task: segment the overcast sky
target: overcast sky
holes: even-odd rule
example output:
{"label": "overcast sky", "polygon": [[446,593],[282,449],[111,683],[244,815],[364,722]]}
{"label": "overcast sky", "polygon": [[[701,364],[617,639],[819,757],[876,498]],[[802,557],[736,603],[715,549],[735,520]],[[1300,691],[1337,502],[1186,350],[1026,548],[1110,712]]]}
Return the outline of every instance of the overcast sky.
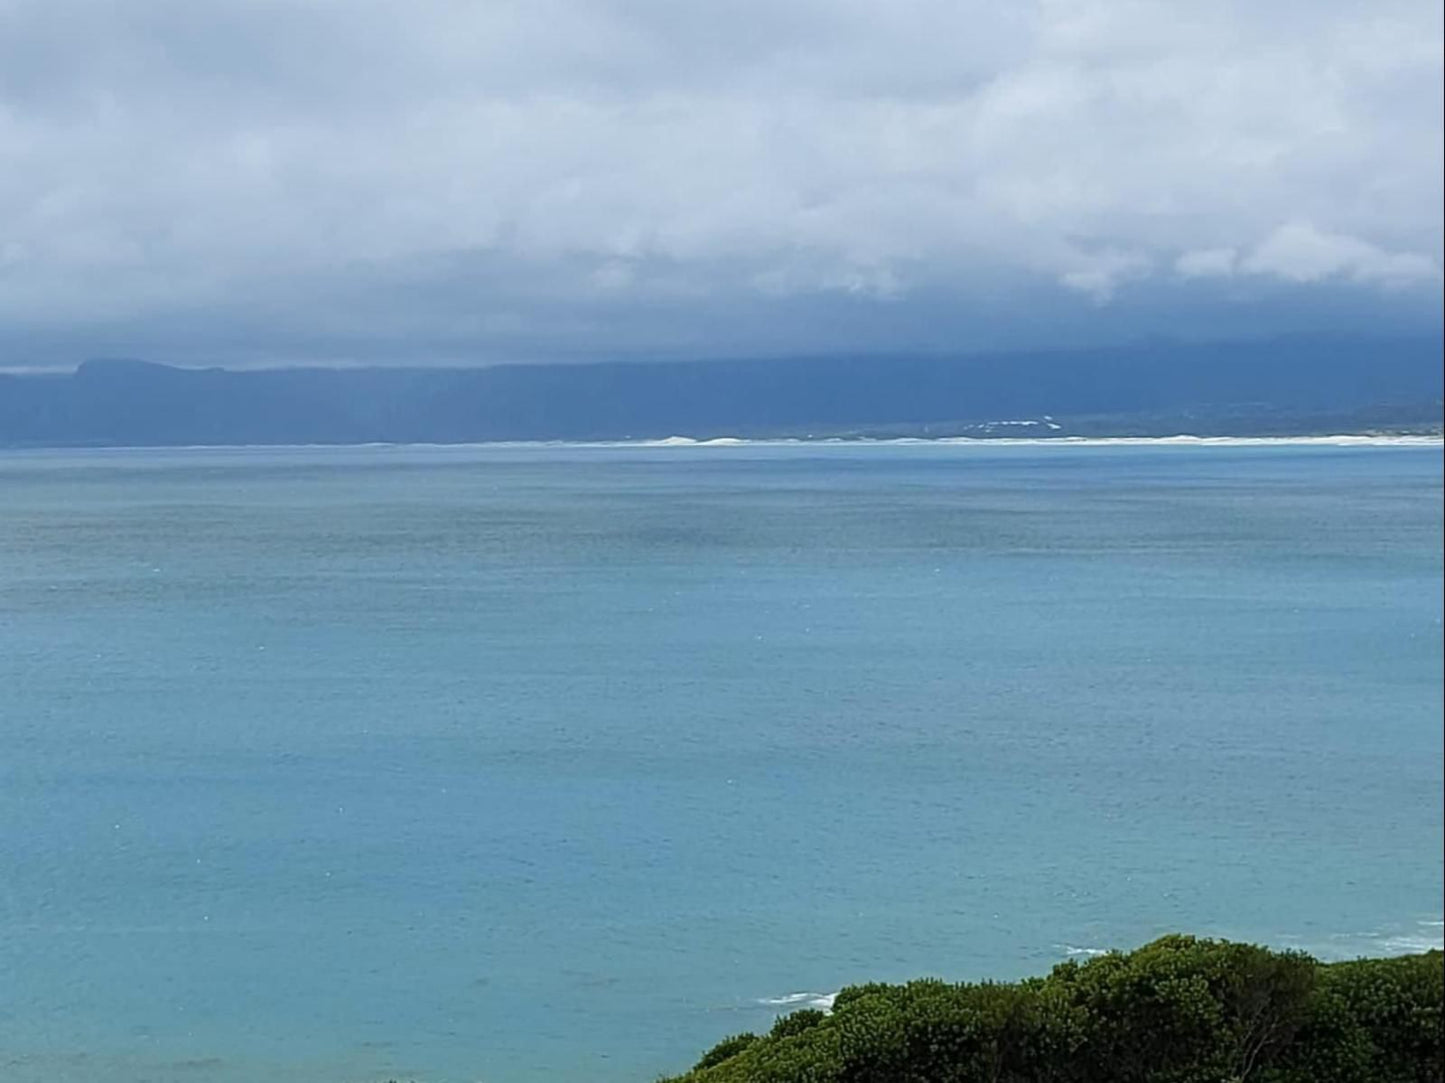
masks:
{"label": "overcast sky", "polygon": [[471,0],[0,0],[0,366],[71,365],[88,356],[139,356],[189,363],[400,362],[970,349],[1117,341],[1158,334],[1226,338],[1289,331],[1389,332],[1439,327],[1442,229],[1442,20],[1440,0],[1094,0],[998,3],[961,0]]}

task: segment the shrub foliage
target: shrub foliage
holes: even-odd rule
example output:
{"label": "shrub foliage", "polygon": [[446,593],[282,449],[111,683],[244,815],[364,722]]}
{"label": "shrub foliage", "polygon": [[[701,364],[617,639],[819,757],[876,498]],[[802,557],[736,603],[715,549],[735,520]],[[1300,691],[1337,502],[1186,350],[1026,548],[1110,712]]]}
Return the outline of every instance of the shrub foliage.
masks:
{"label": "shrub foliage", "polygon": [[1442,956],[1439,951],[1397,958],[1323,964],[1306,955],[1229,942],[1172,935],[1136,950],[1058,966],[1048,976],[1011,984],[954,984],[925,979],[902,985],[867,984],[840,991],[831,1014],[808,1010],[780,1018],[767,1036],[739,1035],[724,1040],[675,1083],[1442,1083]]}

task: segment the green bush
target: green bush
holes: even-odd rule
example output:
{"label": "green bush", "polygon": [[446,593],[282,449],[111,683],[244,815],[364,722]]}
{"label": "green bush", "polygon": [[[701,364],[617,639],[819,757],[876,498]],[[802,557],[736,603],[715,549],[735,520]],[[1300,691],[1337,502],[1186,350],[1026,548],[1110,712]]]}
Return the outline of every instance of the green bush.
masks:
{"label": "green bush", "polygon": [[738,1054],[758,1040],[758,1036],[752,1033],[744,1032],[723,1039],[704,1054],[694,1067],[693,1072],[712,1067]]}
{"label": "green bush", "polygon": [[769,1034],[773,1038],[784,1038],[801,1033],[822,1022],[827,1017],[823,1011],[816,1009],[803,1009],[777,1019]]}
{"label": "green bush", "polygon": [[841,990],[830,1014],[809,1010],[781,1017],[767,1036],[740,1035],[722,1042],[676,1083],[1445,1083],[1442,1077],[1442,953],[1324,965],[1303,954],[1242,944],[1171,935],[1139,949],[1056,967],[1048,976],[1011,984],[953,984],[931,979],[896,985],[872,983]]}

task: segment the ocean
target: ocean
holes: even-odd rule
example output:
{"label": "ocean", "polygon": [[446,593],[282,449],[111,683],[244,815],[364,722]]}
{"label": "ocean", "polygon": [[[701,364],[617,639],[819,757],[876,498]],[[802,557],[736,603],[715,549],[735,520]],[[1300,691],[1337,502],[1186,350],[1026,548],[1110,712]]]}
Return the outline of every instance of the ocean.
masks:
{"label": "ocean", "polygon": [[1336,958],[1439,946],[1442,909],[1442,450],[1437,446],[1066,446],[901,444],[32,451],[0,454],[0,1077],[11,1083],[642,1082],[686,1067],[716,1040],[865,980],[1010,978],[1177,930],[1258,941]]}

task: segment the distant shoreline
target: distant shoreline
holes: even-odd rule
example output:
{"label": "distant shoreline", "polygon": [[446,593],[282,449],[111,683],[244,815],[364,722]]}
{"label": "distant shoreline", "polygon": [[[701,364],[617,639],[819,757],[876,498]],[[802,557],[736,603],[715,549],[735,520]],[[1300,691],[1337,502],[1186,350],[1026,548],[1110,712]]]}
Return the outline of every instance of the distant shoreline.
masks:
{"label": "distant shoreline", "polygon": [[424,449],[632,449],[798,447],[1015,447],[1445,447],[1445,434],[1344,434],[1272,436],[1203,436],[1184,434],[1167,436],[945,437],[699,437],[675,436],[634,440],[527,440],[519,441],[322,443],[98,445],[17,445],[0,447],[0,453],[271,450]]}
{"label": "distant shoreline", "polygon": [[617,445],[676,443],[963,440],[991,441],[1084,438],[1082,443],[1189,437],[1251,439],[1436,436],[1442,432],[1441,339],[1426,337],[1142,344],[1092,349],[902,357],[834,355],[810,358],[655,362],[632,361],[450,368],[180,368],[137,361],[87,361],[69,375],[0,375],[0,447],[396,445],[546,444]]}
{"label": "distant shoreline", "polygon": [[1338,434],[1311,436],[1205,436],[1179,434],[1170,436],[1142,436],[972,437],[966,436],[871,438],[772,438],[750,439],[731,437],[706,438],[670,437],[660,440],[609,442],[599,446],[678,446],[682,447],[772,445],[926,445],[969,446],[1205,446],[1445,446],[1445,434]]}

